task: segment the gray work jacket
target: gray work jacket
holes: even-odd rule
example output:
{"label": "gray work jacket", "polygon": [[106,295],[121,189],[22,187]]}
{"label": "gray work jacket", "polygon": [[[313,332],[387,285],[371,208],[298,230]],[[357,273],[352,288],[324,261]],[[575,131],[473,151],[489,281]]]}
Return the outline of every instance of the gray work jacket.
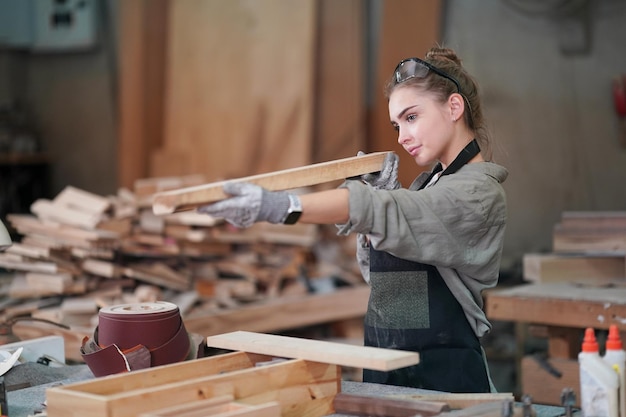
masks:
{"label": "gray work jacket", "polygon": [[453,174],[442,176],[433,186],[418,190],[430,173],[425,172],[418,176],[408,189],[388,190],[376,190],[360,181],[348,180],[339,187],[349,188],[349,222],[338,226],[340,234],[358,233],[367,234],[374,249],[388,252],[397,257],[436,266],[452,293],[460,303],[470,324],[479,338],[492,328],[483,310],[482,290],[496,286],[498,280],[507,214],[505,193],[501,185],[509,174],[505,168],[490,162],[477,162],[465,165]]}

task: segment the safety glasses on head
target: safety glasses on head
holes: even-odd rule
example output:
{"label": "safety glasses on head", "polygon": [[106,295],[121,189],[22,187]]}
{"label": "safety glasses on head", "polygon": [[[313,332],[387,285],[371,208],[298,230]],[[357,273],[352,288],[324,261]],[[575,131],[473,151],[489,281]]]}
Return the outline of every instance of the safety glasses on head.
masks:
{"label": "safety glasses on head", "polygon": [[429,63],[418,58],[408,58],[401,61],[397,66],[394,72],[394,79],[396,84],[400,84],[412,78],[425,78],[429,71],[432,71],[440,76],[452,81],[455,85],[459,94],[462,94],[459,82],[453,77]]}

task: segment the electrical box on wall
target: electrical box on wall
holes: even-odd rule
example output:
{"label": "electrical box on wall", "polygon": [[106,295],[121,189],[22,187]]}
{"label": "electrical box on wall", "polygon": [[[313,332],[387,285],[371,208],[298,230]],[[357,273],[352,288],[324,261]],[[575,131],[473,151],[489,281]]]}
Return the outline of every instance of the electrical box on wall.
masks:
{"label": "electrical box on wall", "polygon": [[0,44],[11,48],[28,49],[34,52],[63,52],[89,50],[97,45],[97,0],[0,0]]}

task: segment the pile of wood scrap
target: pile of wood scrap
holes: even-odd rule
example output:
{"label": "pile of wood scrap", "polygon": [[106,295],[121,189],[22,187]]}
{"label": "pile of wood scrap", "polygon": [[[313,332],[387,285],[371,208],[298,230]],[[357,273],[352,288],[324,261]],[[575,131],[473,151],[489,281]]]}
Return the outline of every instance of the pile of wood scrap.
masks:
{"label": "pile of wood scrap", "polygon": [[9,297],[0,304],[4,321],[25,316],[53,322],[90,333],[96,325],[98,309],[107,305],[160,300],[171,301],[178,305],[183,317],[203,317],[290,296],[305,295],[332,290],[337,286],[362,287],[363,282],[354,259],[354,242],[345,238],[338,239],[333,231],[315,225],[284,225],[257,224],[247,229],[237,229],[218,219],[189,210],[162,216],[153,215],[150,196],[159,191],[203,183],[204,178],[193,176],[178,178],[162,178],[139,180],[133,190],[122,189],[114,196],[101,196],[69,186],[51,200],[39,199],[31,205],[31,214],[8,214],[7,222],[17,236],[14,245],[0,255],[0,267],[13,273],[3,292]]}

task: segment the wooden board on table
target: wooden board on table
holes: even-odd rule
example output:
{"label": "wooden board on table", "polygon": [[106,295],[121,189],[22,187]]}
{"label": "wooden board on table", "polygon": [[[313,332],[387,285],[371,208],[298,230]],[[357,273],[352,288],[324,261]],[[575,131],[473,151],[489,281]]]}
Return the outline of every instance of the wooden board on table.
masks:
{"label": "wooden board on table", "polygon": [[486,292],[486,312],[488,317],[493,320],[516,321],[565,327],[583,328],[590,327],[607,330],[610,324],[616,324],[620,330],[626,330],[626,324],[619,318],[626,317],[626,286],[611,285],[601,286],[588,285],[560,282],[516,286],[511,288],[490,290]]}
{"label": "wooden board on table", "polygon": [[[296,359],[276,362],[272,362],[270,357],[240,352],[226,354],[161,366],[50,388],[46,392],[48,417],[127,417],[219,396],[230,395],[239,403],[254,405],[276,401],[280,403],[281,415],[285,417],[320,417],[332,413],[332,399],[340,391],[341,373],[339,366]],[[269,362],[261,367],[256,364]]]}
{"label": "wooden board on table", "polygon": [[[351,177],[359,176],[363,174],[380,171],[387,152],[377,152],[361,156],[351,157],[294,168],[235,179],[230,181],[254,183],[272,191],[285,190],[309,186]],[[157,193],[153,198],[153,210],[156,215],[170,214],[177,211],[188,210],[209,203],[223,199],[227,197],[222,188],[225,182],[221,181],[213,183]]]}
{"label": "wooden board on table", "polygon": [[419,363],[419,354],[415,352],[352,345],[340,343],[283,336],[242,331],[237,331],[229,333],[207,337],[207,346],[232,350],[238,350],[280,357],[304,359],[319,362],[336,364],[341,366],[388,371],[412,365]]}

